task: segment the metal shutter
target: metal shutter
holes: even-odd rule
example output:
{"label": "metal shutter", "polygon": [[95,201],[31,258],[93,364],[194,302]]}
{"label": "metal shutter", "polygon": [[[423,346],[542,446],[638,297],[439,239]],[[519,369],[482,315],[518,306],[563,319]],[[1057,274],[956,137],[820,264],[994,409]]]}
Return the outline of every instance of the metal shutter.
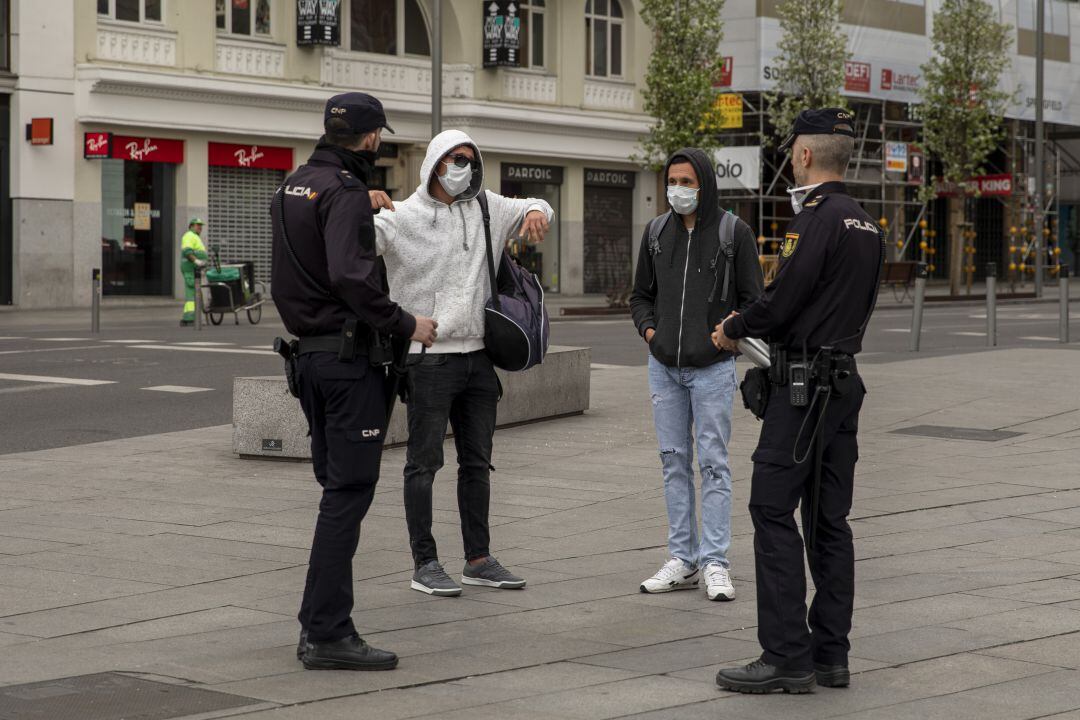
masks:
{"label": "metal shutter", "polygon": [[271,264],[271,247],[272,237],[269,207],[274,192],[285,179],[285,172],[280,170],[235,168],[211,166],[209,170],[208,235],[210,242],[219,247],[222,262],[254,261],[255,280],[269,283]]}

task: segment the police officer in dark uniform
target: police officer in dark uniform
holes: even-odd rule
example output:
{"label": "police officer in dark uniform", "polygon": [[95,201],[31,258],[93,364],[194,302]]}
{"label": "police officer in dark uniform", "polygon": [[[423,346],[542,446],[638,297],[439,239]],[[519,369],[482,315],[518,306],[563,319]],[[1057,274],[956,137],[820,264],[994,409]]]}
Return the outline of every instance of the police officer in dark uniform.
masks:
{"label": "police officer in dark uniform", "polygon": [[374,497],[387,421],[384,352],[390,335],[417,340],[429,347],[436,337],[434,320],[412,316],[389,299],[376,257],[372,205],[366,183],[374,165],[383,127],[390,130],[380,101],[364,93],[350,93],[332,97],[325,106],[324,134],[307,163],[287,178],[270,205],[273,224],[272,286],[275,304],[288,331],[298,338],[283,355],[292,357],[293,383],[310,427],[314,474],[323,489],[299,619],[302,628],[297,653],[307,669],[385,670],[397,667],[397,655],[368,646],[357,634],[351,618],[353,604],[352,561],[358,542],[361,523]]}
{"label": "police officer in dark uniform", "polygon": [[[757,301],[717,326],[712,338],[719,348],[734,349],[739,338],[767,338],[771,344],[770,390],[754,460],[750,506],[754,528],[759,641],[764,651],[760,659],[744,667],[720,670],[716,682],[721,688],[742,692],[811,692],[816,684],[838,688],[849,684],[848,653],[854,594],[854,549],[847,518],[852,502],[859,413],[865,391],[854,360],[873,309],[884,255],[883,236],[877,224],[847,192],[842,180],[854,146],[853,117],[845,110],[830,108],[802,111],[781,150],[790,150],[796,188],[789,190],[796,215],[786,230],[777,276]],[[804,548],[817,592],[807,615]],[[805,541],[800,536],[793,513],[800,504]]]}

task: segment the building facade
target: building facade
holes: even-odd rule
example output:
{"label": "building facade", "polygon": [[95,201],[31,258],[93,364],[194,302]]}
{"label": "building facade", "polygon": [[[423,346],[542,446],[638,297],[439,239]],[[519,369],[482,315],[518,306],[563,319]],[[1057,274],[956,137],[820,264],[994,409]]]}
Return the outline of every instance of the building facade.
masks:
{"label": "building facade", "polygon": [[[843,93],[856,118],[856,154],[846,178],[851,190],[876,217],[883,218],[890,237],[890,258],[925,260],[933,267],[932,277],[948,278],[950,265],[963,264],[966,281],[983,277],[987,262],[996,262],[1000,271],[1016,266],[1008,277],[1013,283],[1032,280],[1034,222],[1035,14],[1039,0],[988,0],[1012,34],[1009,69],[1004,73],[1000,87],[1016,95],[1006,114],[1008,130],[999,150],[988,160],[986,176],[971,179],[980,186],[980,197],[965,199],[952,189],[942,187],[938,199],[925,206],[917,197],[917,189],[940,169],[917,151],[920,131],[917,108],[922,77],[920,66],[930,58],[933,17],[941,3],[937,0],[845,0],[840,21],[851,57],[845,65]],[[726,40],[720,45],[725,62],[718,89],[737,112],[721,134],[728,147],[719,154],[720,180],[727,202],[760,231],[766,256],[777,244],[790,212],[784,159],[769,142],[763,93],[778,86],[779,0],[727,0],[724,10]],[[1049,247],[1048,268],[1058,261],[1080,268],[1080,222],[1080,21],[1080,5],[1062,0],[1042,0],[1045,5],[1045,77],[1046,163]],[[963,251],[949,258],[947,238],[958,227],[963,227]],[[730,171],[738,165],[738,178]]]}
{"label": "building facade", "polygon": [[[6,93],[12,127],[21,128],[36,119],[52,121],[51,145],[11,139],[10,222],[0,216],[11,235],[0,256],[0,301],[26,308],[89,305],[92,269],[101,268],[105,296],[176,297],[182,294],[178,241],[192,216],[206,219],[206,240],[226,260],[252,260],[261,279],[269,275],[269,199],[287,173],[306,159],[320,134],[323,103],[334,93],[357,90],[379,96],[397,133],[385,136],[375,184],[401,199],[415,189],[431,126],[431,8],[426,0],[16,0],[11,8],[12,73]],[[531,0],[485,3],[476,0],[442,1],[443,126],[468,131],[484,152],[487,187],[506,195],[541,195],[555,207],[559,220],[542,246],[518,249],[551,291],[572,295],[608,292],[629,286],[634,252],[644,223],[656,213],[656,179],[629,160],[649,122],[641,111],[641,91],[649,39],[634,0]],[[512,58],[484,46],[491,28],[488,15],[512,22],[519,43]],[[306,19],[321,10],[326,22],[313,28]],[[315,38],[337,44],[307,44]]]}

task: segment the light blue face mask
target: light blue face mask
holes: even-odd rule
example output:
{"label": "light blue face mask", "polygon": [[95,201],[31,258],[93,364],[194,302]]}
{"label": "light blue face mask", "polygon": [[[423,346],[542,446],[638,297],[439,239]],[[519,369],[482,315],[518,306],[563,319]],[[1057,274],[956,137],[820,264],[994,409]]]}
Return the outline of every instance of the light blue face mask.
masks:
{"label": "light blue face mask", "polygon": [[816,184],[793,188],[789,188],[786,192],[790,195],[791,204],[794,214],[799,214],[803,208],[802,204],[806,198],[820,183]]}
{"label": "light blue face mask", "polygon": [[699,189],[673,185],[667,187],[667,199],[674,212],[680,215],[686,215],[694,213],[698,206],[698,201]]}

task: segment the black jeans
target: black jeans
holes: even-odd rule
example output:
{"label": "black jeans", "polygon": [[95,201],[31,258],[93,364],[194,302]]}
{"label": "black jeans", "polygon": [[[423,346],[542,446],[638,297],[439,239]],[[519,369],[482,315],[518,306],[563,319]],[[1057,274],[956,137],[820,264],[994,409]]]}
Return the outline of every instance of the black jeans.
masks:
{"label": "black jeans", "polygon": [[[852,534],[847,519],[852,503],[855,467],[858,457],[858,418],[866,389],[858,375],[849,377],[844,394],[831,396],[821,431],[825,445],[815,548],[801,538],[794,517],[795,508],[800,505],[804,529],[808,525],[814,458],[812,451],[804,463],[796,465],[791,452],[808,408],[791,406],[790,387],[774,388],[764,416],[759,443],[753,456],[754,466],[749,507],[755,530],[754,541],[757,591],[758,635],[766,662],[785,669],[810,670],[814,663],[847,664],[854,595],[854,554]],[[804,551],[817,591],[807,614]],[[805,451],[817,415],[816,407],[798,448],[800,458]]]}
{"label": "black jeans", "polygon": [[356,632],[350,616],[353,606],[352,561],[358,544],[361,523],[372,502],[377,482],[386,427],[384,382],[382,375],[370,367],[366,355],[350,363],[339,362],[335,353],[320,352],[301,355],[298,362],[298,376],[301,404],[309,424],[314,471],[317,480],[323,488],[299,619],[312,642],[336,641]]}
{"label": "black jeans", "polygon": [[466,354],[426,354],[410,369],[408,415],[409,436],[404,474],[404,500],[412,553],[417,567],[439,557],[432,533],[433,478],[444,463],[443,443],[448,421],[453,429],[458,459],[457,497],[466,559],[482,558],[489,554],[490,463],[500,385],[491,361],[482,350]]}

